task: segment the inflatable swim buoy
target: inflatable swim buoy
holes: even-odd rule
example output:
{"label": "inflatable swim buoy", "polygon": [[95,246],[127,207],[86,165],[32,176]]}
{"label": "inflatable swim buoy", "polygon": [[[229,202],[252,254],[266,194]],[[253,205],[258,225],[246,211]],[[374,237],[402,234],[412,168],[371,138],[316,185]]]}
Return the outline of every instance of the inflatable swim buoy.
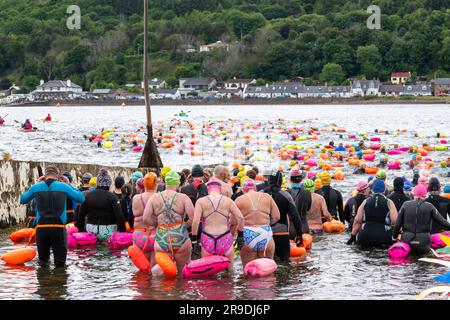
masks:
{"label": "inflatable swim buoy", "polygon": [[35,258],[36,254],[35,250],[31,248],[19,248],[21,249],[16,249],[9,252],[3,255],[1,258],[3,260],[8,264],[18,265],[23,264],[26,262],[30,261]]}
{"label": "inflatable swim buoy", "polygon": [[112,141],[106,141],[102,143],[102,144],[104,148],[108,148],[108,149],[113,147],[113,145]]}
{"label": "inflatable swim buoy", "polygon": [[66,224],[66,229],[67,235],[71,235],[75,233],[78,233],[78,228],[72,224],[68,224],[67,226]]}
{"label": "inflatable swim buoy", "polygon": [[393,150],[391,150],[387,151],[387,154],[390,155],[399,155],[403,153],[401,150],[395,149]]}
{"label": "inflatable swim buoy", "polygon": [[376,167],[369,167],[365,168],[366,175],[367,174],[375,174],[377,173],[379,169]]}
{"label": "inflatable swim buoy", "polygon": [[406,243],[402,242],[396,242],[388,249],[388,253],[390,257],[395,258],[403,258],[405,257],[409,254],[411,250],[410,246]]}
{"label": "inflatable swim buoy", "polygon": [[77,246],[77,242],[73,235],[74,234],[68,234],[67,237],[67,244],[69,248],[75,248]]}
{"label": "inflatable swim buoy", "polygon": [[132,234],[127,232],[116,232],[108,239],[108,243],[110,247],[114,249],[118,249],[128,247],[132,245],[133,241]]}
{"label": "inflatable swim buoy", "polygon": [[252,261],[248,263],[247,264],[244,269],[244,275],[248,276],[261,277],[267,276],[274,273],[277,269],[277,265],[275,261],[271,259],[265,258],[260,258]]}
{"label": "inflatable swim buoy", "polygon": [[434,234],[431,235],[431,248],[436,249],[438,249],[446,247],[446,244],[442,238],[441,235],[448,237],[450,237],[450,231],[445,231],[445,232]]}
{"label": "inflatable swim buoy", "polygon": [[141,146],[136,146],[131,149],[131,150],[135,152],[138,152],[142,150],[144,148]]}
{"label": "inflatable swim buoy", "polygon": [[97,242],[97,238],[96,235],[85,232],[78,232],[80,233],[75,233],[71,235],[76,239],[77,245],[84,246],[95,244]]}
{"label": "inflatable swim buoy", "polygon": [[227,257],[214,255],[213,256],[209,256],[199,259],[192,261],[184,267],[182,271],[183,277],[187,278],[203,276],[213,275],[218,273],[226,269],[230,266],[230,262]]}
{"label": "inflatable swim buoy", "polygon": [[309,234],[305,233],[302,236],[302,240],[303,242],[301,246],[305,248],[306,250],[310,250],[312,246],[313,241],[313,237]]}
{"label": "inflatable swim buoy", "polygon": [[327,222],[326,221],[323,225],[323,228],[326,233],[332,233],[330,234],[337,233],[341,233],[345,231],[345,226],[342,222],[335,220]]}
{"label": "inflatable swim buoy", "polygon": [[171,277],[175,277],[177,274],[177,268],[174,262],[173,261],[166,253],[162,252],[156,252],[155,257],[156,262],[160,267],[163,271],[165,275]]}
{"label": "inflatable swim buoy", "polygon": [[375,154],[368,154],[363,156],[364,160],[369,161],[374,161],[375,157]]}
{"label": "inflatable swim buoy", "polygon": [[132,245],[128,247],[128,254],[135,266],[141,271],[146,273],[150,271],[151,269],[151,265],[150,263],[140,248],[134,245]]}
{"label": "inflatable swim buoy", "polygon": [[290,257],[297,257],[303,255],[305,255],[307,252],[305,248],[303,247],[297,247],[295,243],[291,242],[290,245]]}
{"label": "inflatable swim buoy", "polygon": [[29,241],[32,236],[34,235],[35,229],[31,228],[24,228],[14,232],[10,235],[10,239],[14,242]]}

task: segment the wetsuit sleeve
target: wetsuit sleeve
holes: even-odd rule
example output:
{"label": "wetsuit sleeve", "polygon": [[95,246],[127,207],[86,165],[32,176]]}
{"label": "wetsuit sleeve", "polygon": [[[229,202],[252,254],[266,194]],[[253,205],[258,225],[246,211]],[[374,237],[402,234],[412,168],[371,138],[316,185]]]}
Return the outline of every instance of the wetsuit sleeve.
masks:
{"label": "wetsuit sleeve", "polygon": [[400,230],[403,224],[404,216],[404,207],[403,205],[398,213],[397,220],[394,227],[393,232],[393,238],[396,239],[397,239],[400,232]]}
{"label": "wetsuit sleeve", "polygon": [[341,192],[337,191],[337,195],[338,199],[337,202],[339,218],[342,221],[341,215],[342,217],[344,214],[343,202],[343,198]]}
{"label": "wetsuit sleeve", "polygon": [[286,192],[282,192],[283,196],[285,197],[288,202],[288,212],[287,212],[290,219],[293,223],[296,230],[297,235],[298,236],[296,237],[301,239],[303,231],[302,227],[302,223],[300,218],[299,213],[290,194]]}
{"label": "wetsuit sleeve", "polygon": [[311,198],[307,198],[307,194],[302,194],[298,197],[300,201],[297,202],[297,207],[299,216],[300,216],[302,228],[303,232],[308,233],[310,233],[309,226],[307,222],[307,216],[306,218],[308,208],[311,204]]}
{"label": "wetsuit sleeve", "polygon": [[278,207],[276,203],[271,196],[270,201],[271,201],[270,216],[270,224],[273,225],[279,221],[280,219],[280,212]]}
{"label": "wetsuit sleeve", "polygon": [[126,232],[126,228],[124,215],[123,215],[120,203],[120,201],[117,197],[113,195],[112,198],[112,207],[114,215],[116,219],[117,226],[118,232]]}
{"label": "wetsuit sleeve", "polygon": [[84,202],[80,205],[79,209],[77,223],[77,227],[80,233],[81,232],[85,232],[85,221],[87,213],[87,206],[86,202]]}
{"label": "wetsuit sleeve", "polygon": [[20,196],[20,204],[25,204],[34,199],[34,196],[37,188],[36,185],[33,185],[30,189]]}
{"label": "wetsuit sleeve", "polygon": [[68,197],[75,201],[79,203],[83,203],[85,200],[84,194],[80,191],[71,185],[65,184],[63,185],[65,190],[64,190]]}
{"label": "wetsuit sleeve", "polygon": [[364,212],[365,208],[366,200],[364,200],[358,209],[358,211],[355,217],[353,225],[351,234],[356,236],[358,233],[362,225]]}
{"label": "wetsuit sleeve", "polygon": [[439,213],[435,207],[433,207],[432,210],[432,219],[442,226],[448,229],[450,229],[450,223]]}
{"label": "wetsuit sleeve", "polygon": [[350,209],[351,197],[346,203],[344,208],[344,212],[342,216],[340,216],[340,220],[343,224],[346,220],[349,224],[350,222],[350,216],[351,214]]}

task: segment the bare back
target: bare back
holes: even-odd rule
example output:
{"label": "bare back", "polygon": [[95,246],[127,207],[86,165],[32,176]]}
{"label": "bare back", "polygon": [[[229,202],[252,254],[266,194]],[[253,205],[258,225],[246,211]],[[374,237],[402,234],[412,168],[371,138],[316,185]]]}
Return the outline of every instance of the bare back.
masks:
{"label": "bare back", "polygon": [[144,192],[143,194],[139,194],[134,196],[132,206],[133,214],[135,218],[134,220],[134,224],[135,228],[147,228],[148,224],[143,221],[143,217],[145,208],[148,204],[149,199],[156,193],[153,192]]}
{"label": "bare back", "polygon": [[272,224],[278,221],[280,216],[279,210],[271,196],[265,193],[253,191],[249,191],[249,192],[242,196],[236,199],[236,205],[241,211],[244,217],[245,222],[245,226],[262,226]]}

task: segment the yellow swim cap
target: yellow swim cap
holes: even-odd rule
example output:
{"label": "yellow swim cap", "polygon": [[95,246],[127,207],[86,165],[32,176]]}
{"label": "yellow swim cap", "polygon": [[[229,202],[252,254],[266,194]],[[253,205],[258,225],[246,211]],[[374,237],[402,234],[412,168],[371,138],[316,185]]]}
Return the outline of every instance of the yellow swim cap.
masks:
{"label": "yellow swim cap", "polygon": [[314,182],[314,186],[315,190],[318,190],[322,188],[323,187],[321,179],[316,179]]}
{"label": "yellow swim cap", "polygon": [[170,167],[166,166],[161,170],[161,178],[163,178],[164,179],[166,175],[169,171],[171,171]]}
{"label": "yellow swim cap", "polygon": [[98,178],[94,177],[90,179],[89,183],[89,187],[91,188],[96,186],[97,184],[97,179]]}

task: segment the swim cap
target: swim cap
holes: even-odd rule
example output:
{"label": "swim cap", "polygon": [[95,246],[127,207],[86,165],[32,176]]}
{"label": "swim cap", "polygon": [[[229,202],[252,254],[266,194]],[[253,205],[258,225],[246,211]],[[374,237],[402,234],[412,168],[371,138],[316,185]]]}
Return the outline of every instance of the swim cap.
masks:
{"label": "swim cap", "polygon": [[180,177],[178,173],[174,171],[170,171],[166,174],[165,179],[165,181],[167,186],[175,186],[179,185],[180,181]]}
{"label": "swim cap", "polygon": [[358,192],[365,190],[369,187],[368,183],[366,181],[362,180],[358,182],[356,188]]}
{"label": "swim cap", "polygon": [[112,179],[109,174],[107,170],[108,169],[102,168],[99,173],[97,177],[97,186],[100,187],[110,187],[112,183]]}
{"label": "swim cap", "polygon": [[49,166],[45,168],[45,173],[43,174],[48,175],[52,175],[59,176],[60,172],[58,168],[53,166]]}
{"label": "swim cap", "polygon": [[290,172],[290,177],[297,177],[302,176],[302,174],[300,170],[296,169],[292,169]]}
{"label": "swim cap", "polygon": [[246,175],[244,175],[240,180],[240,185],[244,185],[242,184],[248,179],[250,178]]}
{"label": "swim cap", "polygon": [[233,162],[232,168],[234,169],[238,169],[239,167],[239,165],[236,161],[234,164]]}
{"label": "swim cap", "polygon": [[383,170],[378,170],[377,175],[376,173],[376,178],[381,180],[385,180],[386,178],[386,172]]}
{"label": "swim cap", "polygon": [[384,181],[379,179],[375,179],[374,183],[372,185],[372,189],[374,193],[384,193],[385,191],[385,185]]}
{"label": "swim cap", "polygon": [[140,171],[136,171],[132,173],[132,182],[134,183],[139,179],[143,177],[143,175]]}
{"label": "swim cap", "polygon": [[418,184],[415,188],[414,186],[413,193],[415,198],[424,199],[426,198],[427,194],[427,189],[424,185],[420,184]]}
{"label": "swim cap", "polygon": [[368,179],[368,183],[369,183],[376,178],[373,176],[369,176]]}
{"label": "swim cap", "polygon": [[403,178],[399,177],[396,177],[393,182],[394,190],[399,192],[403,191],[405,182]]}
{"label": "swim cap", "polygon": [[423,184],[421,185],[427,186],[427,180],[424,176],[420,176],[418,180],[418,184]]}
{"label": "swim cap", "polygon": [[115,178],[114,184],[117,189],[121,189],[125,183],[125,179],[121,176],[119,176]]}
{"label": "swim cap", "polygon": [[408,181],[405,181],[404,185],[404,189],[405,191],[410,192],[413,188],[412,183]]}
{"label": "swim cap", "polygon": [[73,180],[73,178],[70,172],[66,171],[62,174],[62,175],[66,177],[69,181],[71,184]]}
{"label": "swim cap", "polygon": [[82,179],[82,183],[84,184],[89,183],[89,182],[93,177],[94,176],[90,173],[85,173],[84,175],[83,173]]}
{"label": "swim cap", "polygon": [[222,187],[222,184],[220,180],[216,178],[213,177],[208,181],[206,185],[208,189],[218,189],[219,193]]}
{"label": "swim cap", "polygon": [[145,187],[144,186],[144,180],[143,178],[139,178],[136,182],[136,189],[138,192],[143,191]]}
{"label": "swim cap", "polygon": [[446,168],[447,167],[447,163],[445,161],[441,161],[440,165],[442,168]]}
{"label": "swim cap", "polygon": [[439,179],[435,177],[431,177],[428,183],[428,190],[429,192],[436,191],[440,191],[440,187],[441,188]]}
{"label": "swim cap", "polygon": [[154,190],[158,187],[157,186],[158,179],[156,174],[152,172],[150,172],[145,175],[143,183],[144,185],[145,190]]}
{"label": "swim cap", "polygon": [[320,178],[322,181],[323,185],[329,185],[331,183],[331,179],[330,174],[326,171],[322,173]]}
{"label": "swim cap", "polygon": [[171,172],[171,168],[167,166],[164,166],[162,170],[161,171],[161,178],[164,179],[166,175],[170,170]]}
{"label": "swim cap", "polygon": [[242,191],[245,193],[252,189],[256,191],[257,190],[256,185],[253,179],[248,178],[248,179],[245,180],[242,186]]}
{"label": "swim cap", "polygon": [[92,177],[89,182],[89,187],[91,188],[96,186],[97,184],[97,179],[96,177]]}
{"label": "swim cap", "polygon": [[309,179],[308,179],[304,181],[303,185],[305,190],[312,192],[314,192],[315,186],[315,184],[313,180]]}
{"label": "swim cap", "polygon": [[450,193],[450,184],[446,184],[443,189],[443,192],[447,194],[448,193]]}
{"label": "swim cap", "polygon": [[321,179],[317,179],[314,182],[315,191],[316,190],[322,189],[323,185]]}
{"label": "swim cap", "polygon": [[203,177],[204,176],[204,172],[202,167],[198,164],[193,166],[191,171],[192,177],[197,178]]}

